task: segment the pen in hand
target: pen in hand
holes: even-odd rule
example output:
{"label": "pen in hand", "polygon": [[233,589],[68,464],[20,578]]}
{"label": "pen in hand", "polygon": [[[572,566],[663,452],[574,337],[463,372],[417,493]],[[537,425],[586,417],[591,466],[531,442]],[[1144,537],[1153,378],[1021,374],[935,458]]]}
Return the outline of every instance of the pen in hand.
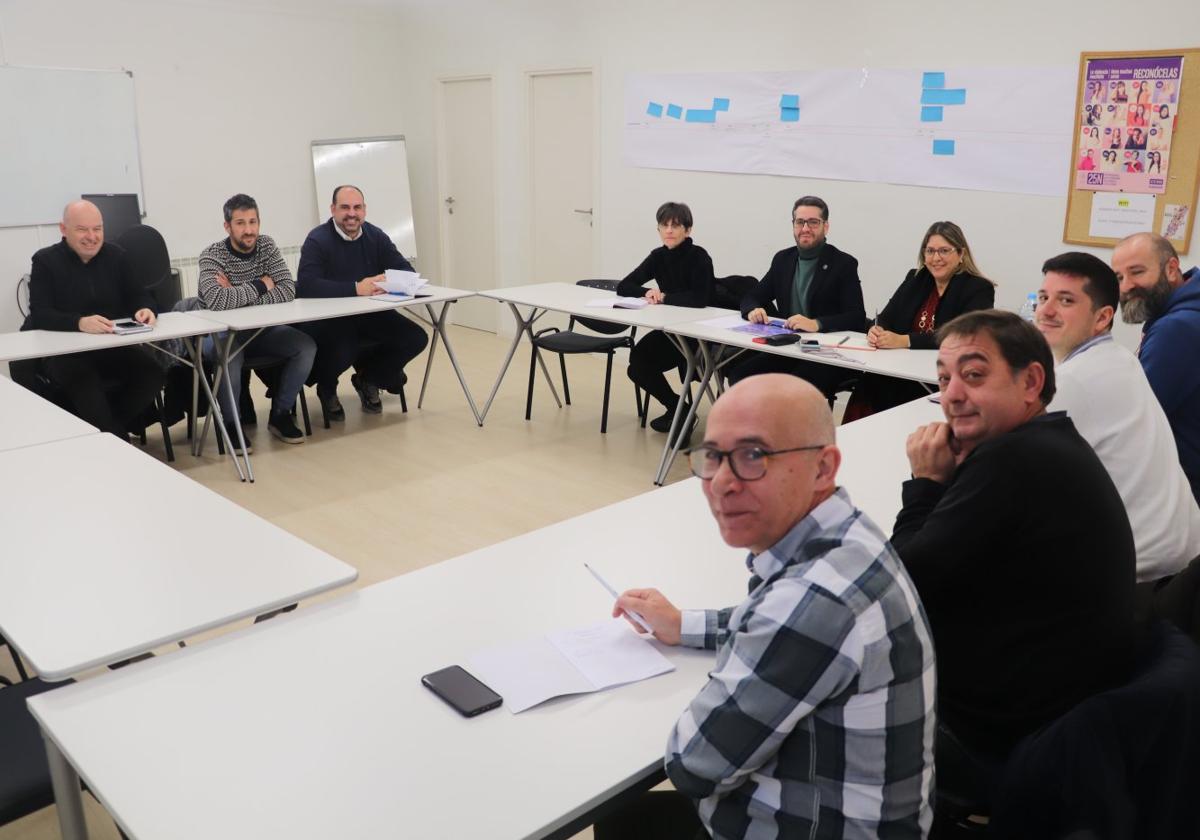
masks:
{"label": "pen in hand", "polygon": [[[602,577],[591,567],[587,563],[583,563],[585,567],[589,572],[610,594],[615,599],[620,597],[618,592]],[[624,611],[640,626],[648,633],[654,634],[653,629],[643,617],[636,612],[631,610]]]}

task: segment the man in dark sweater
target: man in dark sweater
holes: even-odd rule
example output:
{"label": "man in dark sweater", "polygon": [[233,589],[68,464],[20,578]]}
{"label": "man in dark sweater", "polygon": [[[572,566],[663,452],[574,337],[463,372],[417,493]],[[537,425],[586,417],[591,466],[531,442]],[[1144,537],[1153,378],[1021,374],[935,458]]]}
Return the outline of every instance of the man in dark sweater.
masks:
{"label": "man in dark sweater", "polygon": [[[771,318],[784,318],[789,329],[806,332],[831,332],[863,329],[865,312],[856,259],[827,243],[829,211],[826,202],[815,196],[803,196],[794,203],[792,214],[795,246],[776,253],[766,274],[741,302],[742,316],[753,323],[765,323]],[[733,383],[755,374],[774,372],[790,373],[806,379],[829,396],[835,387],[847,377],[844,369],[764,352],[753,353],[730,369],[729,378]]]}
{"label": "man in dark sweater", "polygon": [[1124,679],[1133,636],[1134,542],[1123,503],[1104,466],[1064,412],[1045,413],[1055,391],[1052,353],[1038,330],[1011,312],[984,310],[961,315],[940,329],[937,365],[945,423],[932,423],[915,431],[906,442],[913,478],[905,483],[892,541],[916,585],[932,627],[938,659],[938,776],[985,802],[1003,761],[1020,739],[1052,721],[1084,699]]}
{"label": "man in dark sweater", "polygon": [[[393,310],[298,325],[318,343],[311,378],[315,382],[326,418],[344,420],[344,412],[336,393],[340,374],[353,365],[356,371],[351,379],[366,413],[381,414],[380,389],[399,394],[406,380],[403,367],[426,347],[428,337],[418,325]],[[414,270],[384,231],[366,222],[366,207],[363,193],[356,187],[342,184],[333,191],[330,220],[311,231],[302,246],[297,275],[298,297],[323,297],[370,296],[383,291],[375,283],[383,281],[385,269]]]}
{"label": "man in dark sweater", "polygon": [[[67,205],[60,225],[61,243],[41,249],[33,255],[29,289],[30,312],[22,328],[107,334],[113,332],[113,319],[132,317],[139,322],[153,326],[156,320],[151,294],[130,271],[122,248],[104,242],[103,218],[98,208],[86,200]],[[116,347],[104,350],[68,354],[42,359],[41,366],[51,381],[64,392],[70,410],[80,418],[125,440],[132,424],[149,407],[165,382],[162,370],[143,347]]]}

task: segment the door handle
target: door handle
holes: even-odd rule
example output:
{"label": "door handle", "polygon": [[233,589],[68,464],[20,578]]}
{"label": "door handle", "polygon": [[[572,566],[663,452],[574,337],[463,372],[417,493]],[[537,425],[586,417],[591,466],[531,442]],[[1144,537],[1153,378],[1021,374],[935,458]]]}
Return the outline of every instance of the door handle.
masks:
{"label": "door handle", "polygon": [[592,207],[585,210],[581,209],[574,209],[574,213],[587,215],[592,217],[593,213]]}

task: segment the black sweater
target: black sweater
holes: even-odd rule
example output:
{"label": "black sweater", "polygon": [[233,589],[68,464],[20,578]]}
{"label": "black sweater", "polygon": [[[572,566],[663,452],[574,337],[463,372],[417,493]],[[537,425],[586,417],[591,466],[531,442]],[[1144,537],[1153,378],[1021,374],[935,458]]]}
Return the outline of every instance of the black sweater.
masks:
{"label": "black sweater", "polygon": [[388,269],[412,271],[412,266],[400,253],[388,235],[381,229],[367,222],[362,222],[360,236],[353,241],[344,240],[334,229],[334,221],[330,219],[310,232],[302,246],[296,280],[298,297],[332,297],[353,296],[357,294],[355,284],[366,277],[378,275]]}
{"label": "black sweater", "polygon": [[714,282],[714,272],[711,258],[702,247],[694,245],[692,239],[688,237],[673,249],[662,246],[653,250],[636,269],[621,281],[617,288],[618,295],[626,297],[642,297],[646,291],[645,286],[652,280],[656,280],[660,291],[664,293],[664,303],[679,306],[700,308],[708,305]]}
{"label": "black sweater", "polygon": [[[912,322],[918,311],[935,287],[934,278],[927,268],[911,270],[879,315],[880,326],[892,332],[909,335],[910,347],[914,349],[931,349],[936,347],[934,334],[912,333]],[[941,326],[959,315],[972,311],[992,308],[994,304],[994,285],[980,276],[964,272],[953,276],[939,301],[935,316],[935,325]]]}
{"label": "black sweater", "polygon": [[[822,332],[833,332],[845,330],[860,330],[865,321],[865,312],[857,260],[826,242],[816,259],[817,263],[807,292],[809,317],[819,321]],[[770,316],[778,317],[788,310],[799,253],[795,246],[776,253],[766,276],[742,299],[741,310],[743,318],[753,309],[764,308]]]}
{"label": "black sweater", "polygon": [[1134,546],[1126,511],[1106,469],[1063,411],[1034,419],[1007,433],[978,445],[961,463],[947,486],[926,478],[906,481],[892,541],[919,592],[933,633],[938,662],[938,715],[969,746],[1003,756],[1025,735],[1054,720],[1083,699],[1123,679],[1133,638]]}
{"label": "black sweater", "polygon": [[142,308],[154,309],[154,301],[149,292],[129,270],[124,250],[115,244],[105,243],[94,257],[85,264],[63,239],[57,244],[39,250],[33,255],[29,289],[30,313],[23,328],[62,331],[77,331],[80,318],[98,314],[110,319],[131,317]]}

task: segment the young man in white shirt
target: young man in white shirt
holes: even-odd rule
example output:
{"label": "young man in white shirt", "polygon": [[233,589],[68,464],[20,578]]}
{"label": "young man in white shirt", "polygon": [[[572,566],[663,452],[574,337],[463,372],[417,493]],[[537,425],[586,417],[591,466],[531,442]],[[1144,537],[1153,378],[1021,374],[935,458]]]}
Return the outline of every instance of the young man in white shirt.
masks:
{"label": "young man in white shirt", "polygon": [[1057,392],[1049,409],[1066,410],[1081,435],[1089,442],[1108,471],[1126,507],[1135,540],[1138,583],[1147,583],[1171,577],[1200,553],[1200,512],[1179,461],[1175,440],[1164,411],[1157,400],[1136,357],[1112,338],[1111,329],[1119,299],[1119,284],[1115,272],[1099,258],[1080,252],[1068,252],[1045,261],[1035,323],[1054,351]]}

